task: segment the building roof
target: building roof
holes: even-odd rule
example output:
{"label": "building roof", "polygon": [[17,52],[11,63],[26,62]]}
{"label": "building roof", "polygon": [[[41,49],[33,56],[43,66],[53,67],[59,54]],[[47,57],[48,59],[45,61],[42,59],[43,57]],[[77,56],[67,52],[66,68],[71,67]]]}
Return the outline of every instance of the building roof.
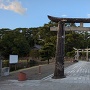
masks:
{"label": "building roof", "polygon": [[34,49],[38,49],[37,50],[41,49],[42,46],[40,45],[35,44]]}

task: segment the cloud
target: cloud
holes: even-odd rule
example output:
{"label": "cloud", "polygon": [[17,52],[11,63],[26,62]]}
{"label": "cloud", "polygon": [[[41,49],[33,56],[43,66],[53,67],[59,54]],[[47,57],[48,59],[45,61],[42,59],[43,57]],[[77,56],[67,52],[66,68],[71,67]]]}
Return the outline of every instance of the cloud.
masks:
{"label": "cloud", "polygon": [[90,18],[90,14],[87,14],[87,17]]}
{"label": "cloud", "polygon": [[22,7],[21,3],[17,0],[12,0],[14,1],[8,0],[0,0],[0,9],[10,10],[20,14],[24,14],[25,13],[27,9]]}
{"label": "cloud", "polygon": [[60,15],[63,17],[67,17],[67,15],[63,14],[65,15]]}

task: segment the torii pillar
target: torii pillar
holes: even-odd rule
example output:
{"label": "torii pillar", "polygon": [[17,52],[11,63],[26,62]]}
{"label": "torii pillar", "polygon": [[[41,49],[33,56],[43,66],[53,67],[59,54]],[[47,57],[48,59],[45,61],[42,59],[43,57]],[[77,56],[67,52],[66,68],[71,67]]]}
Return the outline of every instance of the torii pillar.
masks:
{"label": "torii pillar", "polygon": [[64,34],[65,30],[64,32],[64,22],[60,21],[59,23],[58,21],[58,26],[57,39],[56,52],[56,59],[55,66],[54,77],[52,78],[63,78],[64,76],[64,36],[65,38]]}
{"label": "torii pillar", "polygon": [[2,75],[2,61],[0,56],[0,78]]}

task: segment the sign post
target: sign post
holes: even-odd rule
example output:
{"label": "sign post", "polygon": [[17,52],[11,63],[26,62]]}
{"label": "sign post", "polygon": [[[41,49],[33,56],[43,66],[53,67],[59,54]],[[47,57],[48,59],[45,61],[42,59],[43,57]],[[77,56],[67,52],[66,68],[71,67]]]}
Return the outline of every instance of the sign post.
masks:
{"label": "sign post", "polygon": [[18,62],[18,55],[10,55],[9,60],[9,64],[14,64],[15,66],[15,71],[16,69],[16,65]]}

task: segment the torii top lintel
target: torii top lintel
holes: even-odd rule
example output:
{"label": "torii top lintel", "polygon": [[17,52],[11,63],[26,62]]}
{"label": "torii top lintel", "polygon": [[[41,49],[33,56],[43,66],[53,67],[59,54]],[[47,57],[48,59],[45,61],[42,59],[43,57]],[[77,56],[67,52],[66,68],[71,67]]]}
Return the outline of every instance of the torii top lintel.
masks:
{"label": "torii top lintel", "polygon": [[48,18],[52,21],[58,23],[60,21],[67,23],[82,23],[80,22],[85,23],[90,23],[90,18],[62,18],[50,16],[48,14]]}

